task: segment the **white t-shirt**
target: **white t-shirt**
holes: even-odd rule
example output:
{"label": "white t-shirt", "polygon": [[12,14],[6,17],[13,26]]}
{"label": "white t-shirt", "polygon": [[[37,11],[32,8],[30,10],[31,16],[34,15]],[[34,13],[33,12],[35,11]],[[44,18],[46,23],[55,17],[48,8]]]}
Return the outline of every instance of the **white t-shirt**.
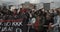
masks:
{"label": "white t-shirt", "polygon": [[36,18],[32,18],[30,22],[32,24],[34,24],[36,22]]}

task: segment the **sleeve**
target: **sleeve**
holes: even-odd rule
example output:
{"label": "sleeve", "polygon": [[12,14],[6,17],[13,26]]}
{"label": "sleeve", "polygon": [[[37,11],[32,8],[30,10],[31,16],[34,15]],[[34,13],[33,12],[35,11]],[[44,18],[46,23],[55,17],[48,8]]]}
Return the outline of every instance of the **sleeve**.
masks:
{"label": "sleeve", "polygon": [[35,20],[37,19],[33,18],[32,17],[31,24],[33,24],[37,21]]}
{"label": "sleeve", "polygon": [[55,18],[54,21],[55,23],[52,25],[57,26],[58,26],[59,22],[59,17]]}

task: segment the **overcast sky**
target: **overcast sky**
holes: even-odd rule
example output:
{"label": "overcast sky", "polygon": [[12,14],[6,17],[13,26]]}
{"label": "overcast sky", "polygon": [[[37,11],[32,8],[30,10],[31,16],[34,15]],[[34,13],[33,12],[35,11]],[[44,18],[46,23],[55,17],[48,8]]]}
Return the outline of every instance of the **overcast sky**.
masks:
{"label": "overcast sky", "polygon": [[[60,0],[0,0],[0,4],[4,2],[14,2],[11,4],[20,4],[25,2],[29,2],[28,1],[32,3],[36,3],[45,2],[43,3],[51,2],[55,2],[54,5],[52,3],[52,7],[60,7]],[[56,2],[57,2],[57,3],[56,4]]]}
{"label": "overcast sky", "polygon": [[56,2],[60,2],[60,0],[0,0],[0,3],[2,1],[6,2],[10,2],[19,3],[20,4],[28,1],[32,3],[36,3],[43,2],[49,2],[53,1]]}

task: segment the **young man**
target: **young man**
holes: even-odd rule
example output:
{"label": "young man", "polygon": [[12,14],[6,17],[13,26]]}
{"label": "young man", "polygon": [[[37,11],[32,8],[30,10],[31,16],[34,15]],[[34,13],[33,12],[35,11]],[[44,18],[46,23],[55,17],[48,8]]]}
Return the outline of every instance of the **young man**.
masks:
{"label": "young man", "polygon": [[54,29],[53,32],[60,32],[60,9],[56,10],[58,11],[58,15],[54,17],[54,24],[52,25],[50,26],[55,28]]}

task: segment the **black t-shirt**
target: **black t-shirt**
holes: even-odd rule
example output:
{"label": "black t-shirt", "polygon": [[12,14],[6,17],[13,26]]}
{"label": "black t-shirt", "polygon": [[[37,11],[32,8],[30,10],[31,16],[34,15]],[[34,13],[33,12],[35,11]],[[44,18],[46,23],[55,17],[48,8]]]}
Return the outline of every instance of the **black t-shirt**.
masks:
{"label": "black t-shirt", "polygon": [[49,25],[49,23],[53,23],[53,22],[52,18],[51,20],[47,20],[45,21],[45,25]]}
{"label": "black t-shirt", "polygon": [[27,13],[25,13],[23,17],[25,17],[23,19],[23,23],[21,24],[26,25],[27,25],[29,21],[29,14]]}
{"label": "black t-shirt", "polygon": [[53,19],[46,19],[44,25],[46,25],[48,26],[43,28],[46,29],[48,29],[49,23],[53,23],[52,24],[54,23]]}

